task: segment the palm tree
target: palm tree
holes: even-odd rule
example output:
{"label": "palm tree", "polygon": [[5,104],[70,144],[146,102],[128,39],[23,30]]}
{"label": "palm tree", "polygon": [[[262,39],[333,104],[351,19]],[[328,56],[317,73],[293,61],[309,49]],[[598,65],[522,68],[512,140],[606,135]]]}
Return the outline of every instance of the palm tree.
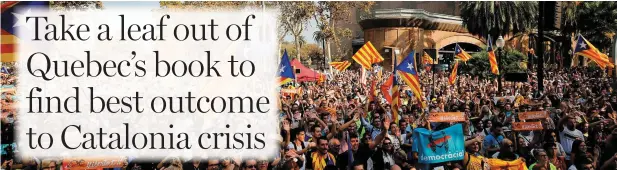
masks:
{"label": "palm tree", "polygon": [[577,7],[579,2],[566,1],[562,2],[562,15],[563,21],[561,27],[561,33],[564,37],[562,43],[562,51],[561,55],[564,56],[564,65],[569,67],[572,60],[571,55],[573,51],[572,42],[576,36],[575,37],[576,32],[577,16]]}
{"label": "palm tree", "polygon": [[461,2],[461,17],[463,21],[463,24],[471,34],[486,37],[489,35],[493,37],[497,37],[501,35],[514,34],[528,31],[534,27],[538,9],[538,2],[520,1],[496,1],[478,2],[474,1],[472,2]]}
{"label": "palm tree", "polygon": [[[321,30],[316,31],[313,34],[313,38],[316,42],[321,43],[324,57],[324,62],[323,66],[325,70],[327,60],[326,57],[326,40],[327,38],[324,32],[323,31],[322,32],[320,27],[320,29]],[[323,26],[319,26],[321,27],[322,27]]]}
{"label": "palm tree", "polygon": [[589,2],[582,2],[578,7],[576,11],[577,15],[577,21],[576,28],[579,32],[582,35],[586,38],[600,50],[606,50],[612,43],[612,35],[617,32],[617,3],[613,1],[591,1]]}

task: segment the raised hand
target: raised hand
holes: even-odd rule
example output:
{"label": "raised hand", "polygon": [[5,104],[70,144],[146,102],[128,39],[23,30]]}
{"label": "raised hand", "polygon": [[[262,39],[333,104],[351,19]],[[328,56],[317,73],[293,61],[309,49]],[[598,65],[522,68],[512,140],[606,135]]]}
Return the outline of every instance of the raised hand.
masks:
{"label": "raised hand", "polygon": [[386,131],[390,129],[389,128],[391,121],[389,117],[387,116],[382,116],[384,117],[383,126]]}

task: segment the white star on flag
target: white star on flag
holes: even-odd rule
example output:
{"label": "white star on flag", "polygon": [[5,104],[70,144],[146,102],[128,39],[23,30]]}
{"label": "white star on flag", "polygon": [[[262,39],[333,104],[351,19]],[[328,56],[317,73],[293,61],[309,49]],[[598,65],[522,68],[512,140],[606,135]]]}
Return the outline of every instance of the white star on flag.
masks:
{"label": "white star on flag", "polygon": [[284,71],[285,66],[282,66],[279,71],[281,73],[285,72]]}
{"label": "white star on flag", "polygon": [[29,9],[25,12],[27,13],[21,14],[13,12],[12,14],[17,18],[17,20],[13,26],[13,28],[15,27],[24,26],[29,30],[31,29],[29,25],[26,22],[26,17],[30,17],[31,15],[31,9]]}
{"label": "white star on flag", "polygon": [[412,64],[411,63],[407,63],[408,66],[406,67],[410,70],[413,70],[414,68]]}
{"label": "white star on flag", "polygon": [[587,44],[583,42],[580,42],[582,43],[578,45],[580,45],[582,49],[586,49]]}

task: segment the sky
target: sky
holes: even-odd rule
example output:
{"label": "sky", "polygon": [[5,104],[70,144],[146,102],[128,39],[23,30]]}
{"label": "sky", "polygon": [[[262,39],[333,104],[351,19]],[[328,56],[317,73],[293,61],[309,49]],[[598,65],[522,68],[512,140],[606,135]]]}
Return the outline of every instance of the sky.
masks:
{"label": "sky", "polygon": [[[160,6],[158,1],[103,1],[103,6],[104,4],[105,9],[115,9],[124,8],[128,7],[133,8],[137,7],[149,9],[158,9]],[[309,24],[306,27],[302,34],[303,35],[305,40],[309,43],[315,43],[315,41],[313,37],[313,33],[318,29],[314,20],[310,20]],[[283,39],[286,41],[293,42],[293,36],[289,35],[288,35]]]}

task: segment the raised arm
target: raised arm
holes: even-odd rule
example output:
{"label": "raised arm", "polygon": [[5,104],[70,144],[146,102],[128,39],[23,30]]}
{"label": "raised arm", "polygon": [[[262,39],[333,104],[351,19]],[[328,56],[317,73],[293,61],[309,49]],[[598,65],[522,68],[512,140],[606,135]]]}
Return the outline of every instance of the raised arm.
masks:
{"label": "raised arm", "polygon": [[[383,140],[385,137],[389,129],[389,126],[387,126],[383,125],[384,129],[380,132],[380,134],[376,136],[375,141],[371,143],[369,143],[369,149],[373,150],[376,146],[380,145]],[[390,124],[390,119],[386,116],[385,118],[384,116],[384,122],[382,123],[386,124]]]}

